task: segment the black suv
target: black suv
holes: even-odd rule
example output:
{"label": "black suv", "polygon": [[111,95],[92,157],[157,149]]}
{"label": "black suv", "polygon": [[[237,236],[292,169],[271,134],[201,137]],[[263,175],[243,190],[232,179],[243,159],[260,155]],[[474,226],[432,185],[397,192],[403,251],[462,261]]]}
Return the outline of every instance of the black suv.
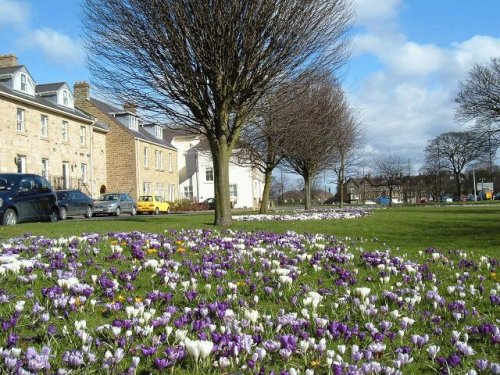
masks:
{"label": "black suv", "polygon": [[79,190],[56,190],[57,199],[59,210],[59,219],[64,220],[69,216],[83,215],[88,218],[92,217],[94,204],[93,199],[83,193]]}
{"label": "black suv", "polygon": [[15,225],[17,222],[45,220],[55,222],[58,216],[58,209],[56,196],[47,180],[39,175],[32,174],[2,173],[0,176],[0,222],[4,225]]}

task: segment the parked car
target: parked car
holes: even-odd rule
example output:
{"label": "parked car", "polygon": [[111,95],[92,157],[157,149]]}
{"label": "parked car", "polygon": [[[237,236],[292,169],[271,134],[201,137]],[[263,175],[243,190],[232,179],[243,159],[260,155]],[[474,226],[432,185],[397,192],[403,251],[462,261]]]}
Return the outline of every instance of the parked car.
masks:
{"label": "parked car", "polygon": [[206,198],[202,203],[206,204],[209,210],[214,210],[215,208],[215,198]]}
{"label": "parked car", "polygon": [[[216,205],[215,198],[211,197],[213,198],[208,198],[206,199],[202,202],[200,203],[207,205],[209,210],[214,210]],[[232,197],[231,195],[230,200],[230,207],[233,208],[236,204],[236,197]]]}
{"label": "parked car", "polygon": [[131,214],[132,216],[136,214],[137,210],[136,204],[132,198],[127,194],[125,193],[108,193],[101,195],[98,199],[94,201],[94,215],[101,214],[120,216],[122,213],[127,212]]}
{"label": "parked car", "polygon": [[161,211],[162,212],[168,213],[170,208],[169,203],[164,200],[163,197],[156,195],[144,195],[139,197],[137,204],[137,212],[143,214],[141,213],[146,213],[158,215]]}
{"label": "parked car", "polygon": [[5,173],[0,175],[0,222],[4,225],[14,225],[19,222],[36,221],[45,220],[54,222],[57,221],[58,213],[57,198],[48,181],[39,175],[31,174]]}
{"label": "parked car", "polygon": [[92,217],[94,204],[92,198],[86,195],[79,190],[61,190],[56,192],[58,202],[59,212],[59,220],[65,220],[69,216],[83,215],[88,218]]}

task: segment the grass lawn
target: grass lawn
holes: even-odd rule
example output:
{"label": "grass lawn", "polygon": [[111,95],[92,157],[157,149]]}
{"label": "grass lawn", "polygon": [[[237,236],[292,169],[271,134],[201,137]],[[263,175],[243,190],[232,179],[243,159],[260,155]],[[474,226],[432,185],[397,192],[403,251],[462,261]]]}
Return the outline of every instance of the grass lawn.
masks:
{"label": "grass lawn", "polygon": [[[398,247],[409,253],[415,253],[430,247],[449,250],[460,250],[473,251],[487,255],[500,255],[500,204],[484,205],[395,207],[388,209],[375,209],[372,215],[360,219],[350,220],[300,221],[285,222],[275,221],[253,222],[235,222],[230,228],[234,230],[284,232],[291,230],[300,233],[319,233],[335,235],[339,237],[362,238],[376,241],[366,245],[367,249],[378,249],[382,246],[394,248]],[[166,215],[154,218],[138,216],[124,220],[103,220],[99,221],[71,220],[55,223],[31,223],[19,224],[13,227],[0,227],[0,240],[28,233],[50,237],[70,236],[85,233],[99,233],[137,231],[152,233],[162,233],[168,229],[213,228],[213,213],[206,214],[180,214]]]}

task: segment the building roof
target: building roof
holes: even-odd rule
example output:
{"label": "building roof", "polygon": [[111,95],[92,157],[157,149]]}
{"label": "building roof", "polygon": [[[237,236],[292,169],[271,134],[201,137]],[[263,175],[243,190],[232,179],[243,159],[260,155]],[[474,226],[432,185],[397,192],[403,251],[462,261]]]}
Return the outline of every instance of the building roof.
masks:
{"label": "building roof", "polygon": [[98,109],[105,113],[107,117],[120,126],[133,136],[148,142],[155,143],[171,149],[176,149],[171,143],[164,139],[160,139],[156,137],[150,133],[139,124],[138,131],[136,131],[131,129],[121,123],[111,113],[123,113],[128,112],[115,107],[109,104],[96,99],[91,97],[90,99],[91,103],[95,105]]}
{"label": "building roof", "polygon": [[11,74],[15,72],[25,66],[22,65],[18,65],[16,66],[12,66],[0,68],[0,75],[7,74]]}
{"label": "building roof", "polygon": [[38,93],[49,92],[53,92],[57,91],[61,88],[67,84],[64,82],[59,82],[57,83],[37,84],[35,88],[35,92]]}
{"label": "building roof", "polygon": [[8,95],[13,96],[22,100],[29,101],[35,105],[39,105],[43,106],[48,107],[55,110],[67,113],[69,115],[76,116],[80,118],[88,121],[92,121],[93,117],[83,112],[78,109],[73,109],[66,107],[58,105],[38,95],[33,96],[29,95],[13,90],[6,86],[0,83],[0,94],[4,93]]}

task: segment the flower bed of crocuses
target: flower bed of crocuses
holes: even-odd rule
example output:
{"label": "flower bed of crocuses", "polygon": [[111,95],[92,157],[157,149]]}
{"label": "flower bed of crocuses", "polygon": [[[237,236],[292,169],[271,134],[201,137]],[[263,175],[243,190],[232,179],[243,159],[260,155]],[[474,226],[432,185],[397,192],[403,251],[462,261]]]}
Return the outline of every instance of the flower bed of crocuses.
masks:
{"label": "flower bed of crocuses", "polygon": [[136,373],[209,374],[319,374],[500,373],[499,348],[500,285],[496,281],[497,259],[463,252],[426,249],[412,260],[401,250],[364,251],[365,241],[314,235],[233,232],[229,231],[189,230],[157,234],[133,233],[86,234],[79,237],[52,239],[28,236],[13,239],[0,245],[0,372],[25,374]]}
{"label": "flower bed of crocuses", "polygon": [[305,211],[305,210],[284,211],[283,213],[273,214],[238,215],[233,216],[233,220],[238,221],[265,221],[269,220],[284,221],[293,221],[316,220],[329,220],[352,219],[358,218],[369,215],[370,210],[363,208],[344,208],[340,209],[330,209]]}

